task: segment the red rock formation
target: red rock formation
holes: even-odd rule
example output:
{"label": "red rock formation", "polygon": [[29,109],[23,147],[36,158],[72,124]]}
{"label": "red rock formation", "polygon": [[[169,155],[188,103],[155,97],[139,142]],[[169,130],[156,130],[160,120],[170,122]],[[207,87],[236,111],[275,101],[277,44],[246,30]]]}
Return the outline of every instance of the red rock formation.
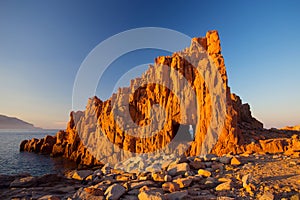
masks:
{"label": "red rock formation", "polygon": [[231,94],[231,98],[233,103],[234,110],[237,111],[238,117],[238,124],[241,129],[252,129],[250,130],[259,129],[263,129],[263,124],[252,116],[250,108],[250,105],[246,103],[247,104],[243,104],[240,98],[240,97],[235,94]]}
{"label": "red rock formation", "polygon": [[297,126],[287,126],[280,129],[280,130],[284,130],[295,131],[300,131],[300,125],[295,125]]}
{"label": "red rock formation", "polygon": [[45,138],[39,139],[34,138],[28,141],[26,140],[22,141],[21,145],[20,146],[20,150],[23,151],[33,152],[38,153],[45,154],[49,154],[52,152],[53,146],[54,145],[56,141],[56,137],[50,136],[46,136]]}
{"label": "red rock formation", "polygon": [[[70,115],[70,120],[67,127],[66,131],[61,130],[57,133],[55,137],[51,136],[46,136],[45,138],[39,139],[26,140],[22,141],[20,147],[20,151],[25,151],[38,153],[52,155],[50,156],[56,157],[61,156],[69,159],[79,164],[90,166],[100,165],[101,163],[94,158],[89,152],[83,144],[78,134],[75,129],[74,124],[74,117],[73,112]],[[78,111],[77,116],[83,113]]]}
{"label": "red rock formation", "polygon": [[[221,50],[219,36],[216,31],[209,31],[204,38],[194,38],[190,47],[180,52],[175,53],[171,56],[156,57],[154,66],[150,66],[148,70],[139,78],[132,80],[130,87],[122,88],[109,99],[103,102],[96,97],[89,99],[85,112],[72,112],[66,131],[59,131],[55,137],[47,137],[41,140],[33,139],[29,141],[23,141],[20,146],[20,150],[50,154],[54,156],[62,156],[75,161],[79,164],[96,165],[102,162],[111,162],[120,160],[120,156],[131,156],[136,153],[147,153],[161,149],[165,151],[174,150],[170,143],[174,144],[185,143],[189,148],[177,148],[176,152],[183,150],[187,154],[192,156],[210,152],[220,155],[227,153],[242,153],[246,151],[252,151],[259,152],[263,151],[272,153],[285,151],[298,145],[298,140],[274,140],[265,136],[268,131],[263,129],[263,124],[252,117],[249,104],[243,104],[238,96],[231,93],[228,83],[228,79]],[[222,99],[222,94],[215,93],[212,89],[211,84],[223,91],[225,109],[215,114],[216,107],[222,107],[222,102],[215,100],[215,96]],[[189,138],[188,128],[191,124],[194,129],[195,139]],[[210,67],[216,67],[218,73],[213,73]],[[205,74],[211,72],[207,80]],[[219,121],[211,121],[215,116]],[[221,81],[215,81],[219,76]],[[128,109],[130,114],[125,115]],[[120,149],[125,152],[120,154]]]}

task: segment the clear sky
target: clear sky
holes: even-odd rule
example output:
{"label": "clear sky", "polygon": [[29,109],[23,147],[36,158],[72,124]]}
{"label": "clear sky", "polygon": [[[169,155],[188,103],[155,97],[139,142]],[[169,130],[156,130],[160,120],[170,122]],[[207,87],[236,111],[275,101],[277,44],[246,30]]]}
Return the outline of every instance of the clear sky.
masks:
{"label": "clear sky", "polygon": [[[229,77],[229,83],[232,91],[240,95],[244,102],[248,102],[251,106],[253,114],[268,127],[280,127],[286,125],[300,124],[300,8],[299,1],[203,1],[77,1],[56,0],[50,1],[28,1],[0,0],[0,113],[11,116],[16,116],[44,128],[64,128],[72,105],[72,89],[76,74],[82,62],[89,52],[99,43],[109,37],[122,31],[133,28],[150,26],[170,28],[179,31],[192,37],[204,36],[207,30],[218,29],[221,39],[221,43]],[[113,84],[117,79],[118,72],[127,70],[134,65],[153,61],[156,56],[167,52],[149,51],[139,56],[132,54],[125,58],[123,62],[116,62],[108,72],[106,84]],[[105,93],[98,90],[98,95],[106,99]]]}

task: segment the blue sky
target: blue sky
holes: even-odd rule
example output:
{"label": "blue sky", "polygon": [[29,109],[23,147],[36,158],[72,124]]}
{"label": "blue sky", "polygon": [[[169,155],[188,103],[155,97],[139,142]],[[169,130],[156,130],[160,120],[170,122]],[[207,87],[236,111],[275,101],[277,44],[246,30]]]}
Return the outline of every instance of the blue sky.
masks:
{"label": "blue sky", "polygon": [[[45,128],[64,128],[72,105],[72,89],[77,71],[84,59],[93,48],[102,41],[115,34],[129,29],[148,26],[169,28],[179,31],[192,37],[204,36],[207,30],[217,29],[220,35],[222,48],[229,77],[229,83],[232,91],[240,95],[243,100],[251,105],[253,114],[268,127],[280,127],[286,125],[300,124],[300,80],[299,76],[300,72],[300,3],[296,1],[180,1],[57,1],[29,1],[0,0],[0,113],[12,116],[16,116]],[[147,50],[143,53],[139,52],[129,54],[112,65],[100,85],[109,90],[120,75],[134,65],[151,62],[157,56],[167,52]],[[105,99],[105,91],[100,86],[96,93]]]}

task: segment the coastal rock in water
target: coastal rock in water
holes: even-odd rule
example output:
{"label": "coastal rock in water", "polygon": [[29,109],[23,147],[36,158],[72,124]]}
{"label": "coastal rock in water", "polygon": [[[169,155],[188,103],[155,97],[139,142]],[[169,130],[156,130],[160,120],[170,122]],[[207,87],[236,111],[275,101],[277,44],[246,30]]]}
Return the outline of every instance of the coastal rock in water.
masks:
{"label": "coastal rock in water", "polygon": [[46,136],[43,143],[40,148],[40,153],[43,154],[51,154],[52,152],[53,147],[56,141],[56,137],[51,136],[47,135],[49,136]]}
{"label": "coastal rock in water", "polygon": [[25,151],[25,146],[28,142],[28,140],[23,140],[20,145],[20,151]]}
{"label": "coastal rock in water", "polygon": [[40,139],[38,139],[34,138],[28,141],[26,140],[22,141],[20,145],[20,151],[24,151],[33,152],[44,154],[50,154],[52,151],[53,147],[56,142],[56,137],[54,136],[49,136],[49,135],[44,138]]}

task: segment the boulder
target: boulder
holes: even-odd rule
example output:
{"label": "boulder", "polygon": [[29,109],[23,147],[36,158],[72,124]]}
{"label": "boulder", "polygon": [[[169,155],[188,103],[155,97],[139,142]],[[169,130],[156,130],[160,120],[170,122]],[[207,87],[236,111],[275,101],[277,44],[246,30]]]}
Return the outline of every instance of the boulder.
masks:
{"label": "boulder", "polygon": [[104,194],[106,195],[106,199],[109,200],[118,200],[126,191],[126,189],[122,186],[118,184],[116,184],[116,183],[108,187]]}
{"label": "boulder", "polygon": [[231,182],[224,182],[226,183],[222,183],[218,185],[215,189],[217,191],[226,191],[226,190],[230,191],[232,187]]}
{"label": "boulder", "polygon": [[0,174],[0,188],[6,188],[10,186],[11,182],[12,182],[14,181],[16,177],[8,175]]}
{"label": "boulder", "polygon": [[158,173],[152,173],[152,179],[155,181],[160,182],[164,182],[165,180],[164,181],[165,175],[164,174]]}
{"label": "boulder", "polygon": [[84,188],[80,188],[72,197],[72,199],[83,200],[103,200],[106,198],[103,196],[99,196],[91,194],[84,190]]}
{"label": "boulder", "polygon": [[203,169],[199,169],[198,172],[198,174],[203,176],[206,177],[210,177],[211,176],[211,172],[207,170]]}
{"label": "boulder", "polygon": [[232,166],[233,165],[238,166],[242,164],[240,160],[236,157],[233,157],[230,162]]}
{"label": "boulder", "polygon": [[135,182],[130,183],[130,188],[133,189],[138,189],[144,186],[151,186],[155,185],[155,182],[148,180],[147,181],[143,181]]}
{"label": "boulder", "polygon": [[173,200],[186,199],[190,199],[192,198],[188,198],[188,192],[186,191],[175,191],[177,192],[173,192],[165,195],[167,200]]}
{"label": "boulder", "polygon": [[274,196],[271,192],[265,191],[263,195],[257,199],[261,200],[273,200],[274,198]]}
{"label": "boulder", "polygon": [[162,187],[164,191],[171,192],[171,193],[177,191],[181,190],[180,189],[179,185],[175,182],[167,182],[163,184]]}
{"label": "boulder", "polygon": [[139,192],[138,199],[141,200],[164,200],[166,199],[163,194],[162,194],[158,192],[154,192],[150,190],[148,191],[144,191],[140,193]]}
{"label": "boulder", "polygon": [[30,176],[28,177],[20,178],[15,180],[10,184],[10,188],[24,188],[33,187],[37,185],[37,178]]}
{"label": "boulder", "polygon": [[192,169],[196,169],[196,170],[200,169],[204,169],[206,166],[204,162],[198,161],[191,161],[189,164]]}
{"label": "boulder", "polygon": [[37,199],[40,200],[60,200],[62,199],[58,196],[52,195],[47,195],[43,196]]}
{"label": "boulder", "polygon": [[167,170],[168,174],[172,176],[183,174],[187,171],[191,170],[190,169],[189,165],[186,163],[182,163],[178,164],[174,163],[170,165]]}
{"label": "boulder", "polygon": [[78,180],[83,180],[94,173],[93,172],[92,170],[77,170],[73,173],[72,178]]}
{"label": "boulder", "polygon": [[223,156],[219,158],[219,161],[224,164],[229,164],[231,161],[232,157],[227,156]]}
{"label": "boulder", "polygon": [[172,181],[178,184],[180,188],[184,188],[189,187],[193,180],[193,179],[192,177],[189,177],[185,178],[179,178]]}

